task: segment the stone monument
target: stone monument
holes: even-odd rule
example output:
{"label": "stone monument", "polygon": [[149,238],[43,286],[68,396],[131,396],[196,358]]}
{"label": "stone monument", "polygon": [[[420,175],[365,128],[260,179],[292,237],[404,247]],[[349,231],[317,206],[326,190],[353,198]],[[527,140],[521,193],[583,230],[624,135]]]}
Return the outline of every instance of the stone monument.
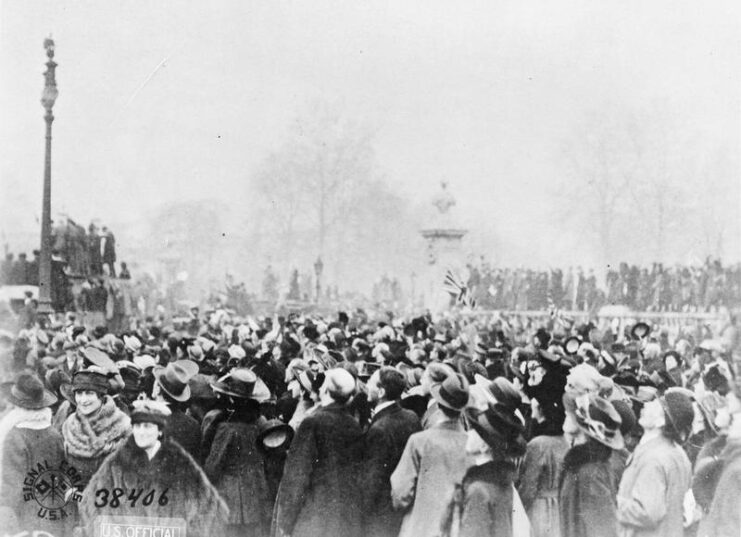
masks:
{"label": "stone monument", "polygon": [[441,182],[441,190],[432,200],[432,214],[425,226],[419,231],[426,242],[426,265],[421,271],[421,290],[424,306],[433,313],[439,313],[447,309],[451,302],[451,297],[443,288],[443,283],[446,271],[451,270],[462,278],[466,277],[463,255],[462,240],[468,230],[462,228],[454,210],[457,201],[448,190],[447,182]]}

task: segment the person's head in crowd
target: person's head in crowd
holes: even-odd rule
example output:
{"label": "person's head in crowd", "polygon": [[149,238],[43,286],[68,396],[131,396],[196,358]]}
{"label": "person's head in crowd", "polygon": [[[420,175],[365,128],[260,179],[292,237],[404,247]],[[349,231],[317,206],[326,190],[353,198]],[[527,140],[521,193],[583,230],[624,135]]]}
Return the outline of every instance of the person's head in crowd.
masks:
{"label": "person's head in crowd", "polygon": [[325,406],[335,403],[343,406],[349,403],[356,389],[356,380],[348,371],[338,368],[328,370],[324,374],[324,382],[319,391],[320,403]]}
{"label": "person's head in crowd", "polygon": [[72,379],[71,390],[74,395],[74,400],[77,412],[83,416],[90,416],[99,410],[102,406],[104,401],[110,390],[110,385],[108,376],[99,367],[93,366],[83,370],[79,371],[74,374]]}
{"label": "person's head in crowd", "polygon": [[730,387],[728,379],[721,371],[717,365],[713,365],[706,370],[702,377],[703,384],[706,390],[712,392],[716,392],[721,396],[725,396],[730,392]]}
{"label": "person's head in crowd", "polygon": [[69,385],[71,382],[71,377],[61,369],[55,368],[49,370],[45,373],[44,382],[46,388],[60,400],[64,397],[61,391],[62,386]]}
{"label": "person's head in crowd", "polygon": [[164,440],[166,425],[171,412],[166,403],[162,401],[141,400],[137,400],[132,403],[131,424],[132,422],[132,436],[137,446],[147,452],[150,458],[154,455],[161,444]]}
{"label": "person's head in crowd", "polygon": [[308,368],[307,369],[298,371],[296,378],[298,385],[298,395],[302,400],[318,402],[318,398],[319,390],[324,381],[324,373],[316,374]]}
{"label": "person's head in crowd", "polygon": [[431,362],[426,367],[421,379],[420,384],[423,394],[431,394],[431,387],[442,382],[449,376],[455,373],[453,369],[449,365],[437,362]]}
{"label": "person's head in crowd", "polygon": [[487,379],[488,379],[488,373],[481,363],[464,358],[461,358],[456,361],[458,372],[465,377],[469,384],[474,384],[476,381],[476,374]]}
{"label": "person's head in crowd", "polygon": [[372,404],[377,405],[381,403],[399,400],[407,384],[404,374],[392,367],[384,366],[372,374],[367,384],[368,392],[368,401]]}
{"label": "person's head in crowd", "polygon": [[427,359],[427,354],[424,349],[416,345],[408,351],[407,356],[410,362],[414,364],[424,364]]}
{"label": "person's head in crowd", "polygon": [[532,387],[539,386],[542,382],[546,374],[546,370],[541,361],[542,360],[531,354],[527,356],[526,366],[527,386]]}
{"label": "person's head in crowd", "polygon": [[189,382],[198,372],[198,365],[189,360],[179,360],[169,363],[165,366],[156,366],[153,370],[153,374],[155,381],[155,385],[154,394],[156,399],[162,400],[174,408],[184,410],[191,395]]}
{"label": "person's head in crowd", "polygon": [[690,397],[679,391],[669,389],[665,395],[644,404],[640,416],[639,423],[644,430],[644,436],[648,434],[654,435],[659,433],[678,444],[683,445],[691,433],[694,416],[694,411]]}
{"label": "person's head in crowd", "polygon": [[470,407],[465,408],[466,420],[470,425],[466,447],[466,452],[474,458],[475,464],[479,465],[490,460],[512,460],[523,455],[526,449],[526,443],[523,437],[524,425],[518,414],[519,399],[507,380],[500,377],[494,380],[501,382],[492,382],[492,391],[498,395],[497,399],[489,403],[485,409],[478,409]]}
{"label": "person's head in crowd", "polygon": [[594,394],[590,394],[579,397],[574,411],[576,426],[576,433],[574,437],[573,446],[583,445],[600,460],[606,460],[610,455],[612,450],[618,450],[623,449],[624,443],[621,431],[622,417],[609,401]]}
{"label": "person's head in crowd", "polygon": [[464,376],[458,373],[453,373],[441,382],[432,386],[430,390],[433,398],[445,417],[449,420],[459,419],[458,418],[462,410],[468,405],[470,396],[469,385]]}
{"label": "person's head in crowd", "polygon": [[624,441],[625,447],[629,452],[633,451],[640,440],[642,432],[635,414],[630,404],[623,400],[613,400],[611,403],[621,418],[620,431]]}
{"label": "person's head in crowd", "polygon": [[599,393],[600,387],[604,385],[604,377],[592,366],[586,363],[582,363],[572,368],[569,373],[566,380],[566,391],[572,394],[576,397],[586,394],[593,393]]}
{"label": "person's head in crowd", "polygon": [[[23,409],[27,411],[35,411],[48,408],[57,403],[57,397],[53,393],[45,388],[44,384],[36,374],[28,371],[23,371],[17,374],[13,382],[3,383],[0,387],[1,399],[4,404]],[[52,416],[49,412],[48,417]]]}
{"label": "person's head in crowd", "polygon": [[138,396],[141,391],[141,369],[132,362],[128,361],[118,361],[116,365],[123,380],[124,386],[118,396],[129,406]]}
{"label": "person's head in crowd", "polygon": [[668,372],[677,369],[681,369],[682,363],[683,365],[683,360],[680,353],[674,350],[670,350],[665,353],[663,357],[664,365],[664,369]]}

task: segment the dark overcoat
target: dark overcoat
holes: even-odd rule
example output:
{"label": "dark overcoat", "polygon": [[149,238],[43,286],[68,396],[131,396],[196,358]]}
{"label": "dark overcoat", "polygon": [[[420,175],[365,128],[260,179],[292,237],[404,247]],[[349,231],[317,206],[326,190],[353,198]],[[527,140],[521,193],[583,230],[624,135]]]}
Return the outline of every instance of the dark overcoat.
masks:
{"label": "dark overcoat", "polygon": [[491,461],[481,465],[471,467],[467,472],[462,483],[462,487],[459,537],[477,537],[485,535],[495,535],[499,537],[512,537],[513,533],[512,517],[513,513],[513,483],[515,472],[515,467],[513,463],[505,461]]}
{"label": "dark overcoat", "polygon": [[171,416],[169,417],[166,429],[166,433],[170,438],[178,443],[182,447],[200,464],[204,461],[201,449],[202,439],[201,428],[198,422],[193,418],[179,410],[173,409]]}
{"label": "dark overcoat", "polygon": [[231,421],[220,423],[205,464],[205,472],[226,502],[230,510],[229,524],[244,525],[269,528],[272,504],[265,472],[263,455],[257,448],[257,438],[259,431],[259,422],[249,423]]}
{"label": "dark overcoat", "polygon": [[288,453],[282,481],[279,488],[274,515],[273,530],[274,535],[289,535],[305,537],[324,537],[329,535],[358,536],[362,534],[362,522],[359,475],[362,452],[362,430],[346,409],[335,403],[317,409],[305,417],[299,426]]}
{"label": "dark overcoat", "polygon": [[413,434],[421,430],[420,420],[413,411],[401,408],[397,401],[382,409],[373,417],[365,437],[364,448],[364,468],[362,492],[365,533],[366,537],[394,537],[398,536],[403,516],[402,512],[394,510],[391,499],[390,477],[399,462],[408,438]]}
{"label": "dark overcoat", "polygon": [[[187,535],[199,536],[222,535],[228,516],[228,508],[197,463],[181,446],[166,439],[150,461],[145,451],[136,446],[133,435],[106,459],[90,481],[84,492],[80,508],[82,523],[88,535],[94,535],[94,523],[99,516],[181,518],[185,520]],[[118,502],[113,502],[113,491],[117,487],[125,492]],[[147,506],[145,499],[149,491],[156,491]],[[135,501],[131,491],[143,491]],[[109,491],[106,499],[101,490]]]}
{"label": "dark overcoat", "polygon": [[559,496],[561,535],[565,537],[616,537],[618,531],[615,495],[616,489],[614,473],[609,460],[612,451],[608,448],[594,450],[592,442],[575,446],[566,454]]}

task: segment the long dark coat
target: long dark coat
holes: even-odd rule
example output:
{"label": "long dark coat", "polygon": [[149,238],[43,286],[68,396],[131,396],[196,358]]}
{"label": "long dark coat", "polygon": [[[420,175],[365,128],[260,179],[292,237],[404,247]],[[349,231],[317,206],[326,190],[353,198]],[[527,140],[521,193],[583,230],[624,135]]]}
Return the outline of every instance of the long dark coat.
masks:
{"label": "long dark coat", "polygon": [[362,531],[362,515],[360,507],[360,485],[357,479],[360,469],[360,459],[362,455],[362,430],[345,408],[335,404],[319,407],[301,422],[287,456],[283,479],[280,485],[275,509],[273,533],[277,535],[287,534],[304,537],[324,537],[329,535],[360,536]]}
{"label": "long dark coat", "polygon": [[458,537],[476,537],[490,535],[494,535],[498,537],[511,537],[513,533],[512,515],[513,511],[513,482],[516,471],[513,463],[504,461],[491,461],[481,465],[471,467],[464,477],[461,488],[460,509],[460,523]]}
{"label": "long dark coat", "polygon": [[166,429],[166,433],[170,438],[178,443],[182,447],[200,464],[204,461],[201,450],[202,437],[199,423],[193,418],[178,410],[173,409],[171,416],[169,417]]}
{"label": "long dark coat", "polygon": [[[153,458],[149,460],[144,450],[136,446],[133,435],[105,460],[84,491],[80,509],[83,524],[88,534],[92,536],[96,518],[103,516],[182,518],[186,523],[186,534],[195,536],[222,535],[228,516],[228,508],[204,473],[190,455],[176,443],[165,440]],[[117,504],[113,505],[112,492],[115,487],[126,491]],[[148,506],[143,502],[150,490],[155,490],[153,500]],[[131,490],[144,492],[133,502],[129,496]],[[104,494],[96,492],[103,489],[109,490],[108,501],[102,506]],[[162,500],[164,494],[167,500]]]}
{"label": "long dark coat", "polygon": [[208,476],[228,505],[230,510],[229,524],[234,524],[252,526],[259,534],[260,528],[268,529],[272,510],[270,494],[265,472],[263,455],[257,448],[257,438],[259,430],[259,422],[246,423],[235,421],[228,421],[219,424],[204,468]]}
{"label": "long dark coat", "polygon": [[364,447],[363,502],[364,525],[366,537],[395,537],[399,534],[403,513],[394,510],[391,499],[390,477],[400,459],[409,436],[421,430],[420,420],[414,412],[402,408],[397,401],[382,409],[373,417],[365,437]]}
{"label": "long dark coat", "polygon": [[565,537],[616,537],[618,531],[615,494],[616,489],[614,473],[609,461],[611,450],[598,444],[590,442],[573,447],[566,455],[559,496],[561,535]]}

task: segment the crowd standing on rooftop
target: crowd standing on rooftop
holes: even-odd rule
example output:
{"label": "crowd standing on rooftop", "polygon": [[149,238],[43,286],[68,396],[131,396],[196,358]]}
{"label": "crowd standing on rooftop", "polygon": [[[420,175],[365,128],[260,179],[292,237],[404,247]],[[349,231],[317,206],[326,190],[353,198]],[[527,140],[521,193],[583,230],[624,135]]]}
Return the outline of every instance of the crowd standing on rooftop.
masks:
{"label": "crowd standing on rooftop", "polygon": [[[263,318],[241,317],[224,309],[202,312],[195,306],[186,320],[173,325],[151,317],[113,333],[104,326],[86,329],[73,313],[53,320],[40,316],[19,334],[0,333],[1,360],[13,373],[2,387],[0,502],[5,534],[38,529],[57,535],[94,535],[101,516],[180,519],[190,535],[355,536],[611,536],[658,535],[737,536],[741,530],[741,387],[736,378],[741,349],[736,316],[726,313],[719,325],[650,325],[637,319],[577,323],[557,314],[535,319],[497,313],[478,317],[452,311],[440,318],[375,315],[359,310],[330,317],[298,313]],[[74,468],[76,478],[65,498],[62,519],[46,518],[24,490],[24,478],[40,462]]]}

